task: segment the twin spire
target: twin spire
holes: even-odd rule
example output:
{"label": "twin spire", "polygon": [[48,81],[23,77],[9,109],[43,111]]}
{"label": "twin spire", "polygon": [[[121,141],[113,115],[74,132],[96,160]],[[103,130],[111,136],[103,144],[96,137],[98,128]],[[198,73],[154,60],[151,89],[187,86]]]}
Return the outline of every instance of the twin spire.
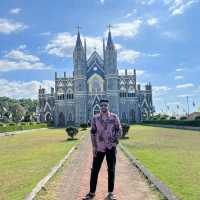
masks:
{"label": "twin spire", "polygon": [[[111,32],[110,28],[111,26],[109,25],[108,37],[107,42],[106,50],[110,49],[109,50],[113,49],[114,51],[115,47],[114,44],[112,40]],[[83,47],[80,35],[80,30],[79,32],[80,27],[78,26],[77,40],[76,41],[75,49],[80,48],[82,49]],[[86,49],[86,41],[84,41],[84,46]],[[103,44],[104,46],[104,41]]]}

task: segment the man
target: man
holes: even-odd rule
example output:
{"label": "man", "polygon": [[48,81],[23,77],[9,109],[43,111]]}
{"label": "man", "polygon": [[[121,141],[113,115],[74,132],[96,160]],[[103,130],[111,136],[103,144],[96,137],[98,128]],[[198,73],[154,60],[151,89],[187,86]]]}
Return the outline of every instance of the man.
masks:
{"label": "man", "polygon": [[116,147],[118,143],[118,139],[122,136],[122,129],[119,118],[116,114],[109,112],[108,107],[110,102],[106,99],[102,99],[101,101],[100,99],[100,105],[101,111],[92,118],[91,123],[91,137],[93,153],[93,161],[91,170],[90,183],[90,192],[82,199],[84,200],[93,199],[95,196],[96,187],[98,178],[99,170],[100,172],[101,165],[106,154],[106,158],[108,170],[108,194],[107,198],[111,200],[115,200],[116,198],[113,193],[114,188],[115,176],[116,155],[117,151]]}

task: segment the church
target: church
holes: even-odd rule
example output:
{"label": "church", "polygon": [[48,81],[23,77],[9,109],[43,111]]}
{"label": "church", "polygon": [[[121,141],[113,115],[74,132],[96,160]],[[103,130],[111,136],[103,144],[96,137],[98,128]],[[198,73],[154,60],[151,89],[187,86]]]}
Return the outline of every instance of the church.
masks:
{"label": "church", "polygon": [[78,125],[83,123],[87,123],[91,120],[92,116],[100,111],[99,101],[103,98],[109,99],[109,110],[112,112],[117,114],[122,122],[131,124],[132,123],[139,123],[144,119],[148,118],[153,114],[154,110],[152,100],[152,87],[150,83],[146,84],[143,89],[136,81],[136,69],[128,70],[126,69],[122,71],[125,73],[119,73],[117,62],[117,51],[114,44],[111,33],[109,29],[106,45],[104,39],[102,42],[103,54],[101,57],[96,50],[87,58],[87,45],[86,40],[82,43],[79,30],[78,31],[76,42],[73,53],[73,77],[67,77],[65,71],[63,77],[59,77],[55,71],[55,87],[51,89],[50,93],[46,93],[45,89],[41,87],[38,92],[39,104],[37,109],[40,122],[44,122],[53,121],[55,126],[65,126],[73,124]]}

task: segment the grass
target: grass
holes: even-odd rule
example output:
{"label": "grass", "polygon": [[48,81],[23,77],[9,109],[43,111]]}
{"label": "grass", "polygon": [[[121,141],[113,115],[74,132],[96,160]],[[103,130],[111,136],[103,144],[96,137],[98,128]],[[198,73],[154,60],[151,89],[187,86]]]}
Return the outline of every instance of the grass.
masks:
{"label": "grass", "polygon": [[128,151],[135,157],[157,177],[165,183],[176,195],[176,196],[182,200],[196,200],[200,199],[200,188],[199,190],[200,182],[200,132],[173,129],[144,126],[134,125],[136,126],[131,126],[129,133],[129,139],[119,141],[128,149]]}
{"label": "grass", "polygon": [[[36,130],[29,133],[25,133],[13,136],[5,137],[0,137],[0,199],[13,200],[19,200],[24,199],[25,195],[28,194],[43,177],[46,176],[53,166],[57,164],[76,143],[81,140],[68,140],[64,129],[48,129],[46,130]],[[81,135],[86,133],[88,131],[79,131],[81,132],[75,137],[79,139]]]}

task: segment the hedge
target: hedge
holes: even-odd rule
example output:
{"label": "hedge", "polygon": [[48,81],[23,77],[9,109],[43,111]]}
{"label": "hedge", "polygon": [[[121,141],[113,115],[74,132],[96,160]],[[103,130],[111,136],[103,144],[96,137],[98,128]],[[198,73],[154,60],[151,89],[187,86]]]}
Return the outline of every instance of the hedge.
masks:
{"label": "hedge", "polygon": [[185,126],[187,126],[200,127],[200,120],[146,120],[141,123],[148,124],[157,124],[170,125]]}
{"label": "hedge", "polygon": [[39,124],[32,124],[34,125],[26,124],[27,125],[17,124],[4,126],[0,126],[0,133],[5,132],[9,132],[23,130],[35,129],[40,128],[46,128],[47,126],[47,124],[41,123]]}

